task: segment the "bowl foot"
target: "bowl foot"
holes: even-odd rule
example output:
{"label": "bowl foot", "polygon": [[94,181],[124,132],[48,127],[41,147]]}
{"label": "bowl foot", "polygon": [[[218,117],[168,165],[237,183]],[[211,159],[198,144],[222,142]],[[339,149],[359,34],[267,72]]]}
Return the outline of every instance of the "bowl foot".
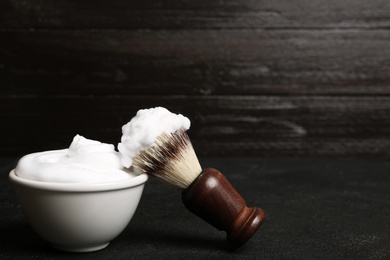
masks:
{"label": "bowl foot", "polygon": [[73,252],[80,252],[78,253],[86,252],[90,252],[100,250],[105,248],[109,245],[109,241],[108,243],[98,244],[96,245],[80,246],[81,247],[75,246],[60,245],[52,244],[53,249],[54,248],[62,251]]}

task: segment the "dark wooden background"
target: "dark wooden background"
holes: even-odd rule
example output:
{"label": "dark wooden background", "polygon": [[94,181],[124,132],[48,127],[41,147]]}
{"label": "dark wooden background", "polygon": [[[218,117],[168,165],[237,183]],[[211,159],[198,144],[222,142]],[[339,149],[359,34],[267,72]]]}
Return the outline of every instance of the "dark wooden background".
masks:
{"label": "dark wooden background", "polygon": [[368,155],[390,156],[390,0],[307,0],[285,1],[261,0],[147,0],[139,1],[117,0],[106,1],[38,0],[0,0],[0,85],[1,155],[21,155],[29,152],[67,147],[75,134],[116,144],[121,136],[121,128],[139,109],[162,105],[174,112],[185,114],[192,120],[192,127],[189,133],[199,155],[231,156],[252,155],[333,155],[337,156]]}

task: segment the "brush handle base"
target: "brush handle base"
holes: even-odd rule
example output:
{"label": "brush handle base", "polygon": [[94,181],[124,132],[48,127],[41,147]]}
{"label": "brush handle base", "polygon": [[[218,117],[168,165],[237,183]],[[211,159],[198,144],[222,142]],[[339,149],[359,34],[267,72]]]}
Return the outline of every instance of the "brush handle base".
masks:
{"label": "brush handle base", "polygon": [[260,208],[250,208],[246,207],[236,218],[234,227],[232,232],[227,233],[227,241],[230,248],[239,248],[249,240],[256,232],[262,224],[265,218],[265,212]]}
{"label": "brush handle base", "polygon": [[243,199],[221,172],[212,168],[206,168],[190,186],[182,192],[182,199],[185,206],[192,212],[213,226],[220,230],[226,231],[227,235],[227,241],[230,248],[235,249],[240,247],[248,241],[256,232],[260,227],[265,218],[265,214],[263,210],[259,208],[248,208]]}

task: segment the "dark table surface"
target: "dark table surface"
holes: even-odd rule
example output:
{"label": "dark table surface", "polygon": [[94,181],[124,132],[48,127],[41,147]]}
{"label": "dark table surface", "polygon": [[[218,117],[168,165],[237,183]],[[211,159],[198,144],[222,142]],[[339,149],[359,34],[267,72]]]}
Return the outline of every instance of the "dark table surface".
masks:
{"label": "dark table surface", "polygon": [[249,206],[257,206],[266,210],[267,218],[260,229],[250,241],[241,248],[234,252],[227,250],[225,243],[225,233],[217,230],[185,209],[181,201],[180,191],[152,179],[147,182],[140,204],[131,222],[121,235],[112,241],[106,249],[90,253],[67,253],[55,250],[33,232],[24,216],[8,181],[8,173],[16,165],[18,158],[0,158],[0,259],[135,259],[139,258],[156,259],[208,258],[271,259],[390,259],[390,161],[383,159],[346,158],[342,159],[316,158],[200,158],[202,165],[217,168],[225,175],[246,201]]}

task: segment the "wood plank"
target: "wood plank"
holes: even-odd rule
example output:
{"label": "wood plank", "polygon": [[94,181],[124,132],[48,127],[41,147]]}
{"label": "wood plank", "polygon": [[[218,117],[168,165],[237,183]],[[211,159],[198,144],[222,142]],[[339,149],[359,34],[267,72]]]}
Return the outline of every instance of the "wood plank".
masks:
{"label": "wood plank", "polygon": [[340,30],[298,31],[282,30],[274,31],[252,30],[200,30],[188,31],[184,30],[162,31],[43,31],[0,31],[0,78],[3,95],[57,95],[149,95],[275,95],[297,94],[302,95],[366,95],[390,94],[390,30]]}
{"label": "wood plank", "polygon": [[207,97],[191,96],[127,96],[105,97],[56,96],[50,97],[33,96],[29,97],[0,97],[0,117],[3,121],[2,136],[6,137],[0,149],[0,155],[12,155],[40,150],[65,148],[76,133],[90,138],[117,144],[121,135],[121,126],[131,119],[138,109],[152,107],[159,105],[164,106],[177,113],[181,113],[191,118],[192,126],[189,133],[199,155],[255,155],[284,154],[293,155],[297,154],[346,155],[389,155],[390,115],[390,97],[386,96],[371,97],[293,96],[213,96]]}
{"label": "wood plank", "polygon": [[267,0],[184,1],[180,0],[134,2],[115,0],[106,5],[95,1],[0,0],[0,117],[2,121],[2,136],[6,137],[0,150],[0,154],[13,155],[42,150],[66,147],[76,132],[106,142],[116,143],[120,135],[120,128],[139,108],[161,105],[190,116],[193,124],[190,134],[197,151],[201,155],[348,155],[389,155],[390,63],[390,3],[382,0],[364,1],[336,1],[302,0],[283,3]]}
{"label": "wood plank", "polygon": [[355,28],[390,28],[390,5],[388,1],[378,0],[365,1],[361,0],[331,0],[327,1],[315,0],[285,1],[281,2],[269,0],[235,0],[213,1],[202,0],[196,1],[169,0],[137,1],[116,0],[108,2],[98,2],[89,0],[79,1],[59,0],[55,1],[47,0],[2,0],[0,4],[0,28],[17,29],[43,28],[48,29],[158,29],[221,28]]}

